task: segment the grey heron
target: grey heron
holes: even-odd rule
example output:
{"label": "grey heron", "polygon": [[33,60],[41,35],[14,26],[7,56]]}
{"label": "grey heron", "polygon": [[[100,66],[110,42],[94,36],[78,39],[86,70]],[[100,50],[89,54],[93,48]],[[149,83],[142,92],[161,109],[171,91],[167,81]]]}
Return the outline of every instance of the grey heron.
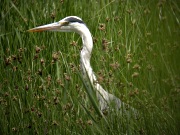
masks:
{"label": "grey heron", "polygon": [[112,101],[116,109],[120,109],[120,108],[123,103],[120,99],[104,90],[100,84],[99,84],[90,64],[91,54],[93,47],[93,40],[90,32],[88,28],[81,18],[80,18],[76,16],[69,16],[57,22],[33,28],[27,31],[32,32],[52,31],[67,32],[73,32],[77,33],[81,36],[83,45],[82,49],[80,53],[80,64],[83,78],[90,82],[96,92],[96,95],[99,103],[99,107],[101,111],[108,109]]}

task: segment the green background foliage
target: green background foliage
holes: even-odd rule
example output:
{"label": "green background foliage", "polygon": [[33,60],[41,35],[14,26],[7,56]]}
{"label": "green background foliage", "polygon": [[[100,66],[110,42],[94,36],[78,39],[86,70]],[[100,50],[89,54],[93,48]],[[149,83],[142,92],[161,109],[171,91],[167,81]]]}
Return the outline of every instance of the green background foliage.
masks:
{"label": "green background foliage", "polygon": [[[44,1],[34,0],[30,1],[24,0],[6,0],[1,2],[0,7],[0,104],[0,134],[4,135],[17,134],[101,134],[163,134],[172,134],[174,135],[179,133],[180,118],[179,114],[180,72],[180,64],[179,60],[180,56],[180,25],[179,21],[180,17],[179,1],[161,0],[120,0],[106,1],[102,0],[98,1],[92,0],[88,1],[42,0]],[[82,42],[80,36],[74,33],[45,32],[39,33],[29,33],[25,31],[37,26],[54,22],[70,15],[74,15],[82,18],[92,33],[94,44],[94,48],[92,53],[91,64],[100,84],[110,93],[114,94],[124,102],[136,108],[138,112],[138,116],[130,116],[131,112],[127,109],[126,113],[114,112],[108,112],[104,116],[100,116],[95,103],[95,96],[90,101],[88,95],[88,88],[83,85],[85,82],[81,78],[79,67],[79,54]]]}

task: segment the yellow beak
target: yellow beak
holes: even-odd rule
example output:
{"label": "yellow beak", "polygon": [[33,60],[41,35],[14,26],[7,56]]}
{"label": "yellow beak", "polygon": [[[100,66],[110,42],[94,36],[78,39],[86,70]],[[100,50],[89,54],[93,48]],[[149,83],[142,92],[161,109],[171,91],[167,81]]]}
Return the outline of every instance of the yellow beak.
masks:
{"label": "yellow beak", "polygon": [[56,22],[54,23],[49,24],[45,25],[44,25],[37,27],[27,30],[29,32],[36,32],[49,31],[56,31],[60,30],[61,26],[65,25],[67,22]]}

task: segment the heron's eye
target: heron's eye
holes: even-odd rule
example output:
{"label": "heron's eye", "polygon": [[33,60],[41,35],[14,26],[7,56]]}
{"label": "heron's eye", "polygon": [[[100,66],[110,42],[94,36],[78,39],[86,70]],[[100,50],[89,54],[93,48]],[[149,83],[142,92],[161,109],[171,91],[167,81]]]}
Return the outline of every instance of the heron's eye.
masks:
{"label": "heron's eye", "polygon": [[63,22],[63,26],[67,26],[69,23],[70,22],[67,21]]}

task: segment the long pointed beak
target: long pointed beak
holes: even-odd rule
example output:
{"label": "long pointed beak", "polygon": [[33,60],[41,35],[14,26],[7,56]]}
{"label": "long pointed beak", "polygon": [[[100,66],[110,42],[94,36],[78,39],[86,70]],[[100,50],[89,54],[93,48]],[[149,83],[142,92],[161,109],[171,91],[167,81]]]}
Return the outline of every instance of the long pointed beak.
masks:
{"label": "long pointed beak", "polygon": [[60,29],[60,28],[63,24],[64,23],[56,22],[55,23],[51,23],[51,24],[44,25],[37,27],[27,30],[29,32],[36,32],[49,31],[55,31]]}

